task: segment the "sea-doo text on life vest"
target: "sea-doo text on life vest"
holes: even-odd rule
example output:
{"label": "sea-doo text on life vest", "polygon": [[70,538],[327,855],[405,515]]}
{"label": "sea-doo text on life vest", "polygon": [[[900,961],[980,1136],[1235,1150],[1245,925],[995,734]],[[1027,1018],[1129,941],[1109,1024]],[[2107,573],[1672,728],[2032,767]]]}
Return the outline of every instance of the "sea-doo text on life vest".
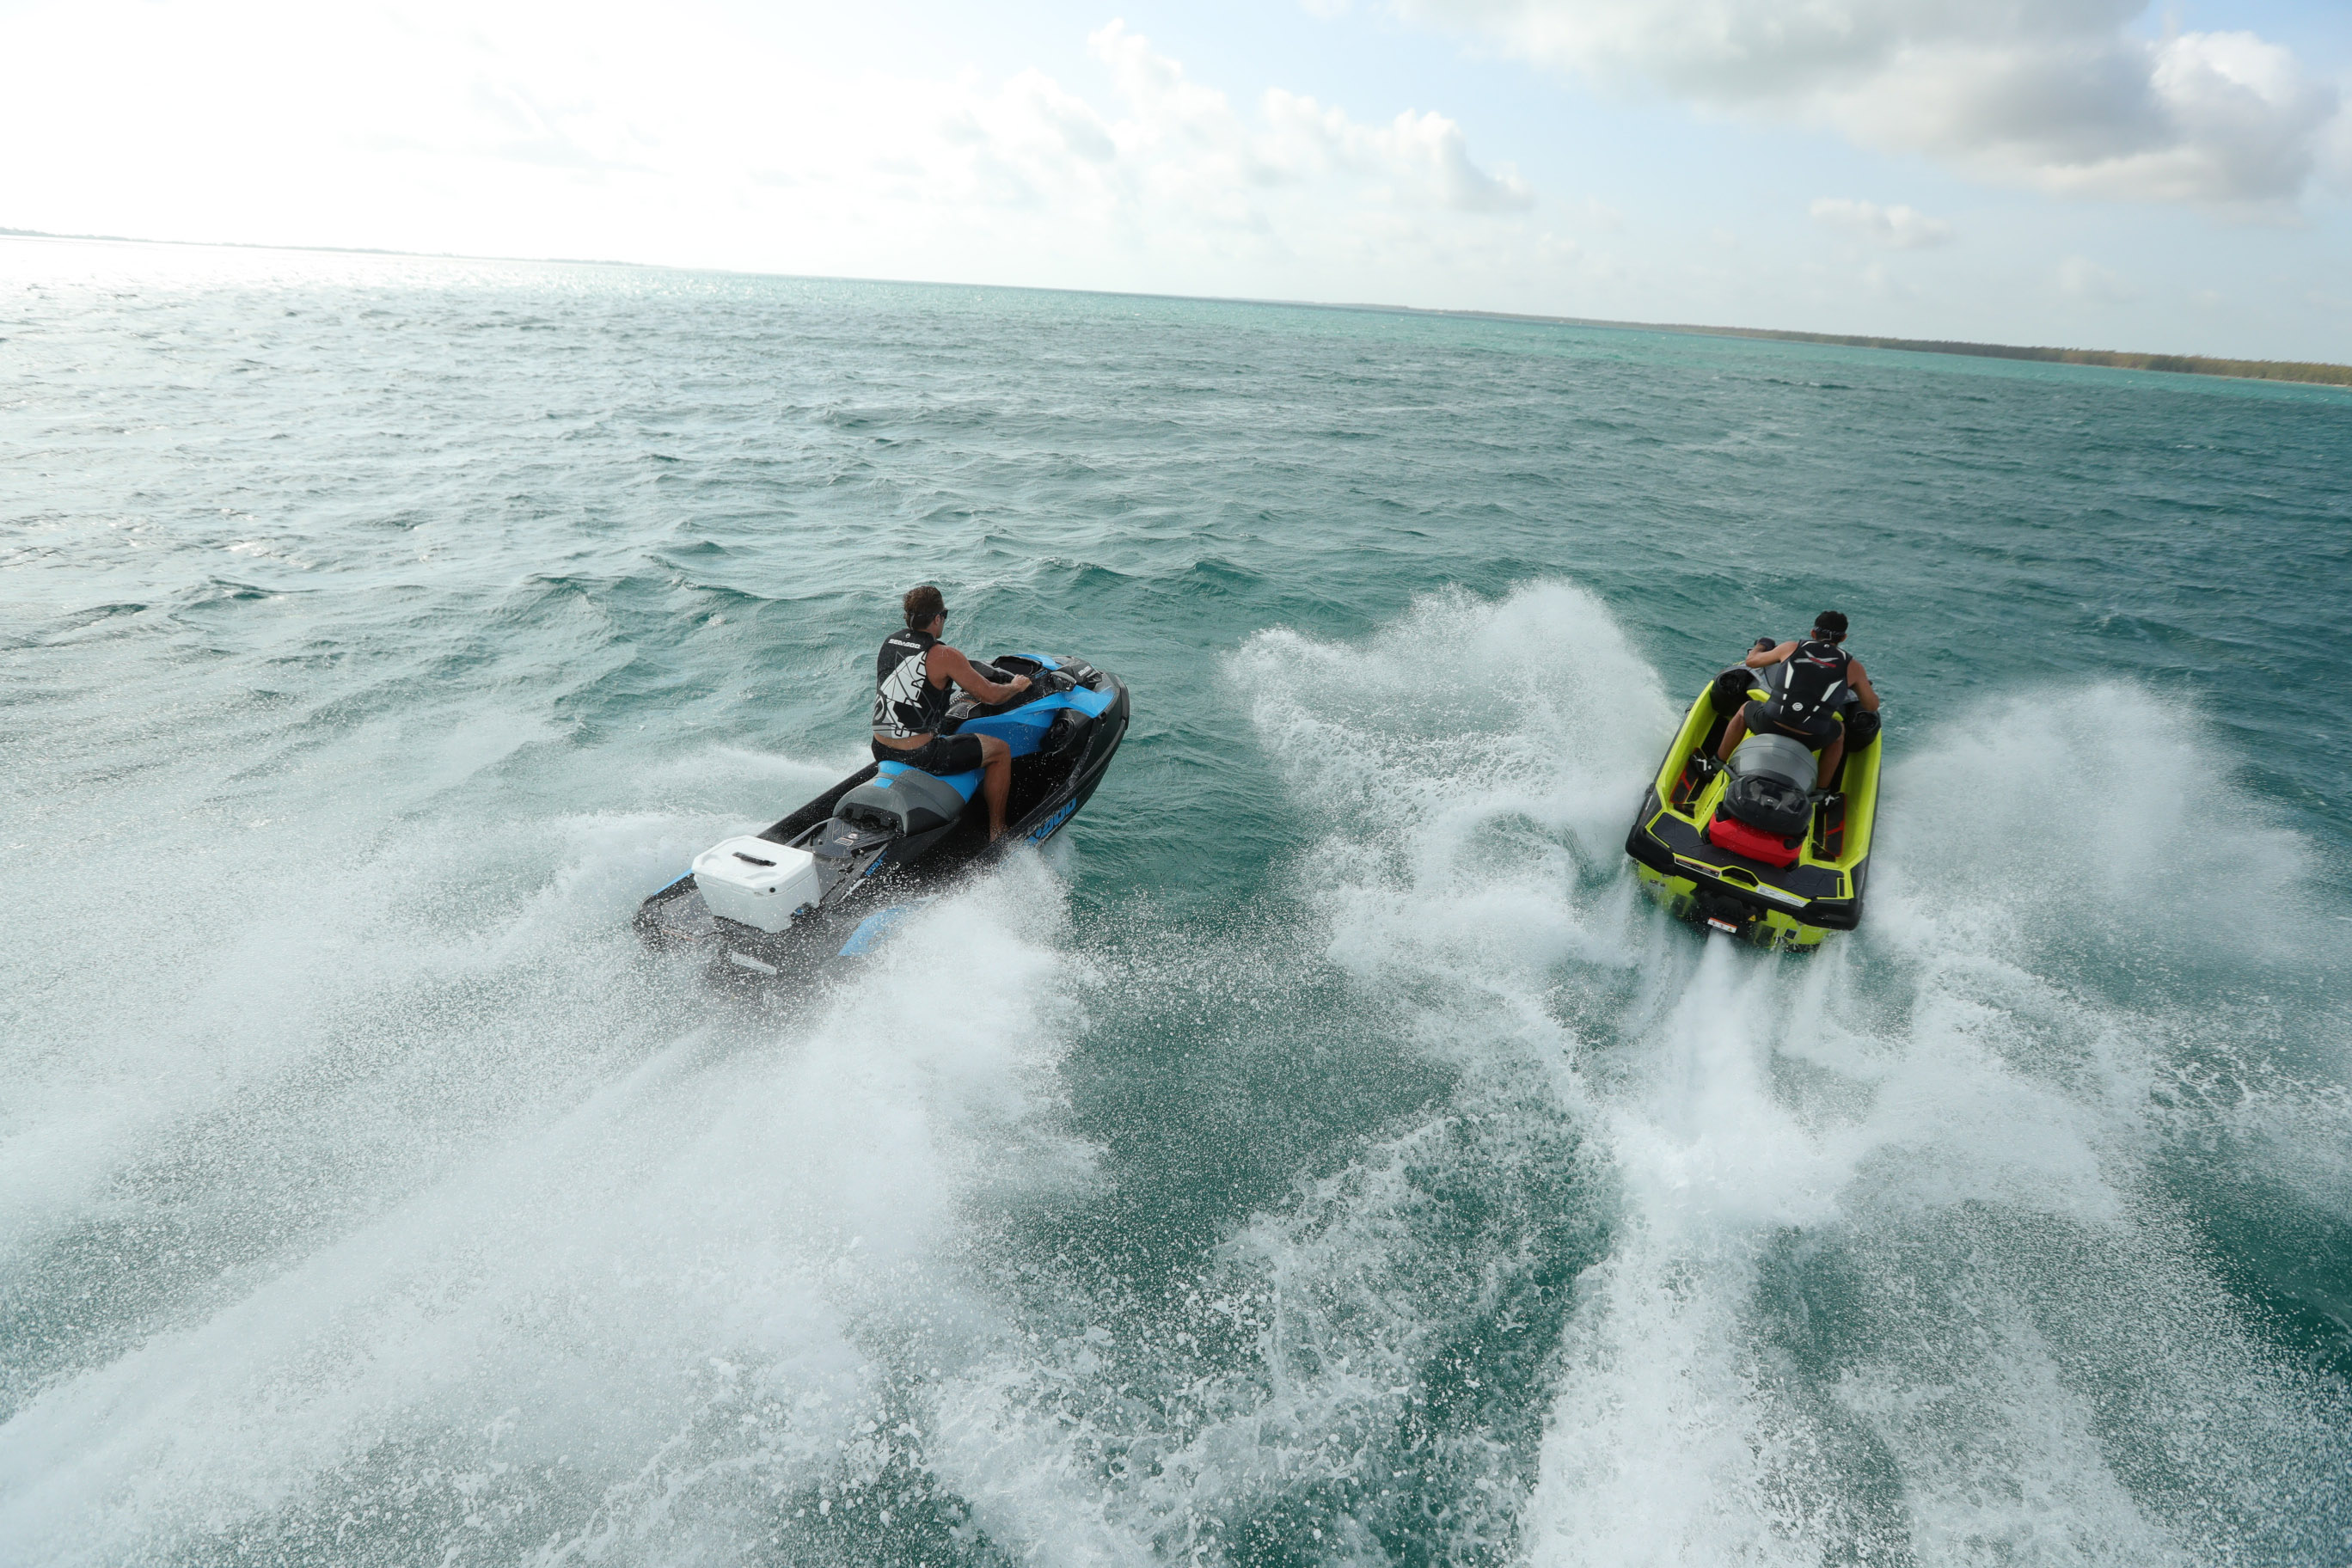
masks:
{"label": "sea-doo text on life vest", "polygon": [[1768,708],[1768,717],[1811,728],[1833,716],[1839,696],[1846,690],[1850,658],[1836,644],[1811,639],[1800,643],[1786,662],[1786,673],[1778,694]]}
{"label": "sea-doo text on life vest", "polygon": [[877,737],[899,740],[935,733],[950,705],[951,693],[944,687],[933,687],[927,679],[927,654],[939,639],[927,633],[910,629],[895,633],[882,643],[877,658],[877,688],[871,727]]}

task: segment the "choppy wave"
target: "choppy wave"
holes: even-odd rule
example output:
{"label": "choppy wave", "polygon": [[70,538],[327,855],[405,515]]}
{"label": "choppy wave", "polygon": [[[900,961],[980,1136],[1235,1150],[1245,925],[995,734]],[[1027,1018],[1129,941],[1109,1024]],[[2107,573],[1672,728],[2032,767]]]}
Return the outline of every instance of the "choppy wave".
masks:
{"label": "choppy wave", "polygon": [[[1706,947],[1631,904],[1612,856],[1662,698],[1591,597],[1554,584],[1492,605],[1440,595],[1362,646],[1263,636],[1235,661],[1264,741],[1330,833],[1300,859],[1299,891],[1359,1016],[1443,1059],[1457,1075],[1441,1104],[1298,1186],[1226,1244],[1181,1302],[1068,1340],[1058,1356],[998,1358],[957,1400],[943,1470],[986,1517],[1055,1561],[1175,1556],[1634,1562],[2305,1561],[2330,1551],[2351,1447],[2339,1382],[2308,1363],[2183,1220],[2184,1152],[2221,1136],[2242,1155],[2244,1104],[2183,1112],[2216,1060],[2273,1062],[2262,1094],[2339,1144],[2342,1106],[2323,1078],[2296,1082],[2267,1032],[2210,1024],[2210,975],[2165,989],[2087,979],[2083,944],[2127,930],[2158,964],[2283,964],[2313,978],[2300,845],[2232,793],[2193,725],[2128,689],[2046,694],[1954,714],[1892,776],[1887,874],[1865,936],[1808,961]],[[2154,891],[2189,867],[2229,906],[2270,911],[2213,944],[2182,910],[2133,923]],[[2075,811],[2023,808],[2066,775],[2161,778]],[[2296,1033],[2335,1026],[2326,1007],[2258,1021]]]}
{"label": "choppy wave", "polygon": [[[1206,307],[430,264],[226,256],[177,280],[135,266],[57,289],[5,272],[26,374],[0,433],[39,460],[1,503],[16,535],[0,651],[6,1092],[0,1094],[0,1558],[31,1563],[2309,1563],[2338,1561],[2352,1518],[2352,1149],[2333,732],[2311,736],[2305,685],[2267,687],[2209,536],[2284,531],[2263,580],[2325,559],[2331,499],[2297,490],[2258,516],[2224,473],[2074,468],[2034,442],[2090,424],[2124,454],[2227,425],[2221,458],[2331,472],[2332,427],[2293,395],[2173,405],[2043,371],[1840,363],[1837,424],[1753,374],[1770,345],[1673,343]],[[1131,680],[1139,719],[1107,786],[1058,845],[930,907],[874,969],[805,998],[727,1002],[626,935],[634,902],[716,837],[776,815],[853,763],[866,633],[908,574],[940,578],[975,645],[1081,651]],[[1864,926],[1811,957],[1759,955],[1678,928],[1636,896],[1621,837],[1663,735],[1720,651],[1822,591],[1784,578],[1832,494],[1839,559],[1874,563],[1859,639],[1893,710],[1883,844]],[[2263,611],[2326,678],[2341,643],[2298,589]],[[1953,400],[1970,423],[1871,423]],[[1172,383],[1226,390],[1168,413]],[[2212,522],[2172,543],[2169,506]]]}
{"label": "choppy wave", "polygon": [[[717,1006],[673,971],[626,959],[609,928],[656,866],[710,830],[655,816],[558,821],[509,855],[558,868],[517,903],[499,899],[498,858],[399,835],[289,915],[312,940],[291,956],[248,930],[229,1000],[195,986],[173,1039],[242,1026],[232,1071],[151,1068],[139,1095],[65,1073],[8,1142],[16,1323],[56,1328],[0,1433],[1,1525],[28,1562],[95,1563],[233,1552],[260,1561],[413,1561],[450,1550],[553,1562],[1017,1555],[1039,1561],[2286,1561],[2327,1550],[2352,1450],[2339,1385],[2291,1352],[2182,1215],[2221,1145],[2318,1213],[2341,1200],[2342,1104],[2295,1067],[2321,1060],[2327,961],[2309,949],[2302,846],[2235,797],[2194,727],[2126,688],[2057,693],[1953,714],[1890,773],[1885,868],[1864,932],[1807,961],[1707,946],[1635,901],[1617,865],[1623,811],[1671,712],[1662,685],[1590,594],[1551,583],[1493,602],[1440,594],[1361,644],[1262,634],[1226,669],[1312,838],[1286,872],[1299,919],[1116,953],[1069,926],[1060,879],[1033,858],[929,912],[874,976],[799,1009]],[[1217,1243],[1154,1281],[1043,1249],[1052,1214],[1117,1180],[1071,1120],[1056,1067],[1101,1015],[1192,1009],[1283,1048],[1318,1027],[1327,1072],[1384,1071],[1397,1051],[1435,1074],[1389,1124],[1339,1142]],[[2120,776],[2121,748],[2165,790],[2032,810],[2074,775]],[[2161,892],[2184,868],[2246,920],[2216,939]],[[2271,1008],[2208,1017],[2216,964]],[[111,1333],[81,1331],[90,1290],[110,1291]],[[131,1194],[169,1179],[169,1221]],[[2149,971],[2114,968],[2119,931]],[[694,765],[776,771],[751,753]]]}
{"label": "choppy wave", "polygon": [[[0,1432],[7,1536],[30,1560],[106,1563],[214,1550],[315,1562],[354,1526],[397,1521],[362,1554],[395,1561],[436,1540],[565,1546],[658,1539],[660,1553],[677,1552],[732,1493],[855,1485],[843,1445],[878,1458],[880,1419],[905,1401],[896,1384],[1004,1331],[983,1300],[957,1289],[950,1241],[966,1206],[1084,1179],[1088,1151],[1055,1123],[1052,1064],[1073,1020],[1051,878],[1028,865],[914,922],[881,971],[796,1019],[693,1006],[681,1033],[678,987],[646,983],[503,998],[559,1039],[592,1038],[633,1009],[642,1052],[585,1094],[516,1084],[494,1131],[458,1150],[409,1149],[441,1166],[400,1198],[331,1217],[336,1194],[217,1192],[210,1228],[278,1230],[280,1215],[320,1229],[183,1323],[162,1327],[24,1401]],[[452,1077],[470,1044],[433,1014],[429,967],[409,973],[404,1047],[448,1058],[428,1082],[314,1086],[289,1072],[263,1094],[298,1096],[320,1136],[381,1137],[382,1094],[438,1097],[418,1120],[462,1119],[466,1091],[498,1092]],[[556,957],[510,929],[490,967],[510,973]],[[966,1005],[942,1017],[933,993],[941,971],[956,972]],[[223,1132],[199,1121],[143,1144],[196,1142]],[[569,1074],[566,1065],[507,1060],[505,1069]],[[253,1215],[234,1212],[251,1194],[282,1206]]]}
{"label": "choppy wave", "polygon": [[[1527,1532],[1536,1560],[1572,1563],[1914,1559],[1925,1562],[2310,1561],[2334,1551],[2351,1446],[2338,1377],[2306,1363],[2260,1299],[2187,1223],[2182,1186],[2245,1108],[2193,1102],[2179,1087],[2260,1060],[2263,1094],[2315,1130],[2342,1112],[2326,1076],[2296,1081],[2288,1061],[2332,1057],[2342,1016],[2320,998],[2299,846],[2233,793],[2196,727],[2132,689],[2105,688],[1975,704],[1929,731],[1889,776],[1884,874],[1862,938],[1806,964],[1754,961],[1721,946],[1654,970],[1652,1018],[1622,1037],[1633,1067],[1606,1099],[1607,1141],[1626,1202],[1614,1254],[1586,1280]],[[2251,988],[2303,995],[2301,1003],[2243,1009]]]}

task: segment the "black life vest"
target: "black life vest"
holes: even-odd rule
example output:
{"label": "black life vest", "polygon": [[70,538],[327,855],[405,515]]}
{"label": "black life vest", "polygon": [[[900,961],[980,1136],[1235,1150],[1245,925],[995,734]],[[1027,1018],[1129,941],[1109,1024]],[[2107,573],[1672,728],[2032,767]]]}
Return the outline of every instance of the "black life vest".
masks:
{"label": "black life vest", "polygon": [[872,730],[877,736],[900,740],[935,733],[950,705],[952,695],[946,687],[935,687],[928,680],[927,654],[939,639],[927,633],[909,629],[897,632],[882,643],[877,658]]}
{"label": "black life vest", "polygon": [[1848,688],[1851,659],[1837,644],[1811,639],[1801,641],[1784,664],[1784,673],[1777,693],[1768,705],[1766,716],[1775,721],[1814,730],[1832,720]]}

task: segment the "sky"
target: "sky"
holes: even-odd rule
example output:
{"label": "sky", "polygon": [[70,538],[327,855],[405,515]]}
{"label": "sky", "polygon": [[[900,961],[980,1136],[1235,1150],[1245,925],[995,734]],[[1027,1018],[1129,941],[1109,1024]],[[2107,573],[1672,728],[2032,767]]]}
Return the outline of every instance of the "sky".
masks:
{"label": "sky", "polygon": [[655,7],[587,1],[0,0],[0,228],[167,239],[611,259],[751,271],[1398,305],[2261,357],[2352,361],[2352,2],[2269,0],[2144,6],[2128,0],[1312,0],[807,5],[682,0]]}

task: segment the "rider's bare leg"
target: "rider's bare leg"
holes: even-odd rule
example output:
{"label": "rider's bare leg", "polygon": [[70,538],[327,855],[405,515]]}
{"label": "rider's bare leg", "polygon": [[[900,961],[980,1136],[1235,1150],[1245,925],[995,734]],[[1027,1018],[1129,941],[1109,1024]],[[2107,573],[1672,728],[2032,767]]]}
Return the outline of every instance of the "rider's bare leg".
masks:
{"label": "rider's bare leg", "polygon": [[1002,738],[992,735],[979,736],[982,745],[984,773],[982,789],[990,817],[989,839],[992,843],[1004,833],[1011,771],[1009,745]]}
{"label": "rider's bare leg", "polygon": [[1844,734],[1841,725],[1838,732],[1822,749],[1817,788],[1826,792],[1836,773],[1844,748]]}
{"label": "rider's bare leg", "polygon": [[1736,749],[1748,733],[1746,705],[1742,704],[1735,712],[1717,751],[1717,759],[1727,763]]}

